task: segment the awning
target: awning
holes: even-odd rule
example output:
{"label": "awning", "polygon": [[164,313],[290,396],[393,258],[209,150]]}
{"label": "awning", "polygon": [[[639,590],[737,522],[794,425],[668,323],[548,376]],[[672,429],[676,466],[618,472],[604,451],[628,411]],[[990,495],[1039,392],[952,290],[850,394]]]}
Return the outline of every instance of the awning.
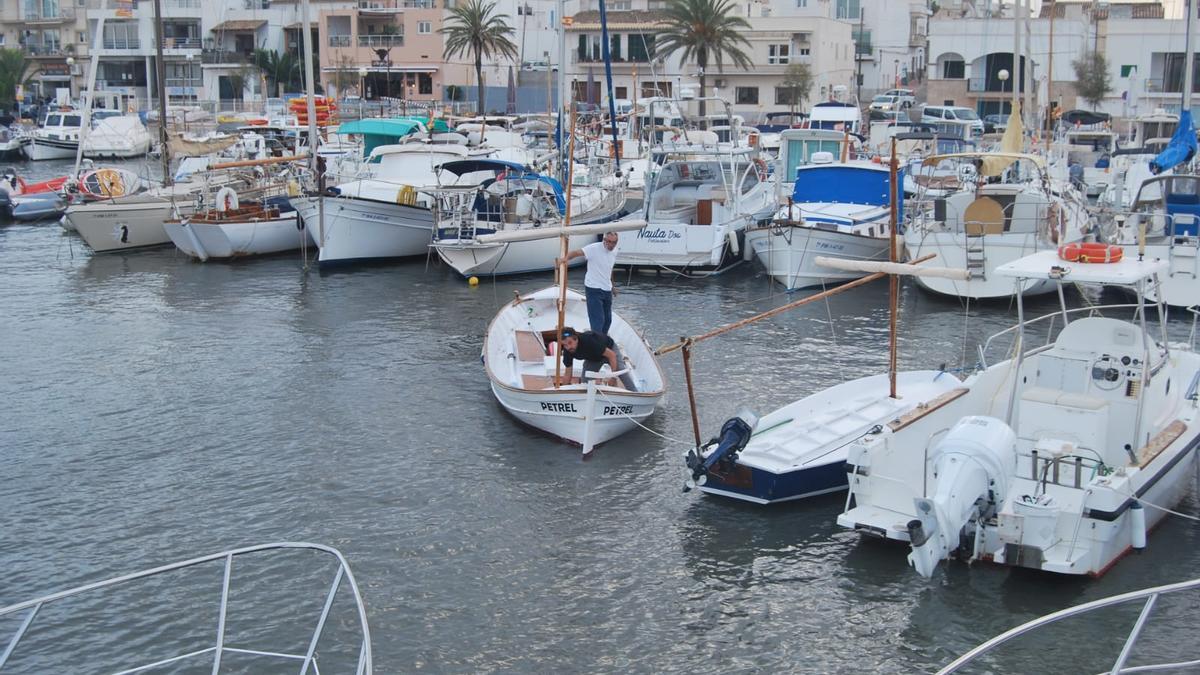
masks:
{"label": "awning", "polygon": [[268,22],[265,20],[230,20],[219,24],[211,29],[211,32],[217,33],[222,32],[251,32],[256,31]]}

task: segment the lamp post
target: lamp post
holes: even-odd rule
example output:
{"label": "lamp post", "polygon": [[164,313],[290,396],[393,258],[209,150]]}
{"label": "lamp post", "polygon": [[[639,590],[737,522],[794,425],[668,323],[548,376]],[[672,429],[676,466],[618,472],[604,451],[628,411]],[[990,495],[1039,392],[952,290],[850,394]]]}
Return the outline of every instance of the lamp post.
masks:
{"label": "lamp post", "polygon": [[363,102],[365,98],[365,78],[368,74],[368,70],[365,66],[358,68],[358,74],[360,78],[360,120],[363,116]]}
{"label": "lamp post", "polygon": [[900,84],[899,75],[899,59],[894,59],[894,81],[893,88],[899,88]]}
{"label": "lamp post", "polygon": [[[1001,69],[997,74],[998,79],[1001,81],[1001,88],[1002,94],[1006,93],[1006,83],[1009,78],[1010,72],[1006,69]],[[1011,107],[1010,112],[1011,114]]]}
{"label": "lamp post", "polygon": [[72,79],[73,77],[71,73],[72,68],[75,63],[75,59],[69,56],[66,60],[66,63],[68,67],[68,82],[69,98],[73,98],[72,88]]}

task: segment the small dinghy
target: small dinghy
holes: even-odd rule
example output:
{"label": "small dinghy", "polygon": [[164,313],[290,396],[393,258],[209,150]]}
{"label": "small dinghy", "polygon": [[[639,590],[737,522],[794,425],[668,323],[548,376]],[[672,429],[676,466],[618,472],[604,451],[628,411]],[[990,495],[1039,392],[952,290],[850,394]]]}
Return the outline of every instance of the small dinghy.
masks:
{"label": "small dinghy", "polygon": [[[609,334],[624,357],[624,362],[616,373],[609,372],[607,366],[598,373],[584,373],[578,360],[569,371],[561,367],[556,340],[558,335],[560,288],[550,287],[518,298],[503,307],[489,325],[482,352],[485,367],[495,396],[508,412],[524,423],[583,446],[583,454],[588,455],[594,446],[624,434],[652,414],[665,392],[664,376],[650,346],[624,319],[614,312]],[[585,297],[577,291],[566,290],[563,325],[588,326]],[[638,391],[628,391],[617,378],[627,373]]]}
{"label": "small dinghy", "polygon": [[229,200],[232,189],[224,188],[217,195],[218,207],[198,213],[188,218],[168,220],[163,223],[166,233],[182,252],[201,261],[280,253],[301,249],[303,245],[315,246],[313,239],[297,218],[297,212],[290,207],[286,198],[275,198],[262,202],[237,203],[236,196]]}

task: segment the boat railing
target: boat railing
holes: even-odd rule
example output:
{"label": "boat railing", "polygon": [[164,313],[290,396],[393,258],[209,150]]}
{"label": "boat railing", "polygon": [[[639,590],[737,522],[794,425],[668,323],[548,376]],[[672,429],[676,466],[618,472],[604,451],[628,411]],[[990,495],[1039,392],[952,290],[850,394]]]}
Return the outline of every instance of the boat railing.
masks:
{"label": "boat railing", "polygon": [[[9,617],[19,620],[19,624],[0,655],[0,672],[11,658],[43,609],[68,598],[207,564],[220,562],[224,567],[214,644],[142,665],[120,670],[121,674],[158,670],[165,666],[211,656],[212,672],[219,673],[223,657],[233,654],[272,659],[278,661],[300,661],[302,675],[309,673],[319,675],[316,653],[337,595],[344,581],[353,597],[361,636],[355,671],[357,675],[372,673],[371,642],[365,607],[358,585],[343,554],[332,547],[307,542],[277,542],[229,550],[116,577],[62,591],[31,600],[0,608],[0,620]],[[304,653],[292,653],[235,647],[227,644],[227,625],[234,557],[280,550],[307,550],[331,556],[337,562],[337,568]]]}
{"label": "boat railing", "polygon": [[[919,194],[914,202],[927,208],[914,210],[910,226],[919,232],[942,232],[949,231],[967,236],[984,236],[992,234],[1032,234],[1042,241],[1060,241],[1065,239],[1067,223],[1066,208],[1056,202],[1031,204],[1013,201],[1001,206],[1001,220],[993,222],[967,219],[967,209],[960,211],[944,199],[932,199]],[[954,224],[953,228],[946,228],[947,220]]]}
{"label": "boat railing", "polygon": [[1160,598],[1200,589],[1200,578],[1188,581],[1149,588],[1113,596],[1067,608],[1038,618],[1015,627],[975,647],[938,671],[938,675],[949,675],[977,662],[980,658],[1016,638],[1062,620],[1121,605],[1142,602],[1141,610],[1126,636],[1121,649],[1108,672],[1115,674],[1154,671],[1196,669],[1200,664],[1200,659],[1170,663],[1158,663],[1133,666],[1126,665],[1144,629]]}
{"label": "boat railing", "polygon": [[988,337],[983,344],[978,346],[979,369],[983,370],[991,366],[987,358],[995,343],[1006,335],[1012,335],[1012,341],[1007,344],[1007,358],[1014,357],[1017,337],[1023,332],[1028,334],[1028,329],[1034,325],[1043,324],[1047,326],[1045,343],[1024,352],[1028,355],[1050,347],[1057,333],[1056,326],[1058,319],[1063,319],[1072,314],[1083,314],[1089,317],[1102,315],[1101,310],[1133,309],[1136,313],[1139,306],[1135,303],[1098,306],[1094,305],[1058,310],[1052,313],[1030,319],[1021,324],[1011,326]]}

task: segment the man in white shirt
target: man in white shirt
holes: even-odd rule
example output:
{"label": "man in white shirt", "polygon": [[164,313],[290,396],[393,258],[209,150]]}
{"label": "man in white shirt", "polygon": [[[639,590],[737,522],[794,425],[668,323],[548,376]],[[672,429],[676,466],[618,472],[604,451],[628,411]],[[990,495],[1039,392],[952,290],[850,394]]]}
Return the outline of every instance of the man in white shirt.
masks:
{"label": "man in white shirt", "polygon": [[579,250],[570,251],[565,260],[569,261],[582,255],[587,258],[586,272],[584,284],[590,328],[594,332],[608,334],[612,319],[612,301],[615,290],[612,283],[612,274],[617,251],[618,237],[617,232],[606,232],[601,242],[595,242],[586,246]]}

